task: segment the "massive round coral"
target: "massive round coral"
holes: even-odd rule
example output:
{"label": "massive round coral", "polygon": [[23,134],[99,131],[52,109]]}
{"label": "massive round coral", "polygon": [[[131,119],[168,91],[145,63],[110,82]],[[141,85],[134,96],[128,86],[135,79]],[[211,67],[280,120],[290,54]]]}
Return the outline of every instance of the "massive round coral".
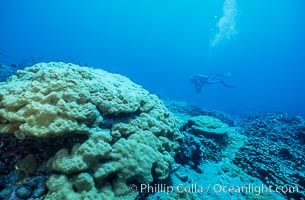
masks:
{"label": "massive round coral", "polygon": [[[0,84],[0,134],[14,134],[18,139],[31,138],[37,140],[41,138],[58,137],[69,134],[76,138],[81,134],[87,135],[88,139],[80,144],[75,144],[72,149],[61,149],[48,162],[48,167],[54,174],[48,179],[47,186],[49,191],[45,199],[102,199],[106,196],[112,199],[121,197],[134,198],[137,193],[130,193],[127,184],[132,183],[150,183],[155,180],[161,180],[167,177],[169,166],[174,161],[172,157],[177,149],[178,145],[177,141],[180,136],[175,130],[176,121],[158,98],[123,76],[109,73],[103,70],[77,66],[73,64],[54,63],[40,63],[17,72],[16,76],[11,77],[8,81]],[[84,189],[83,184],[87,185]]]}

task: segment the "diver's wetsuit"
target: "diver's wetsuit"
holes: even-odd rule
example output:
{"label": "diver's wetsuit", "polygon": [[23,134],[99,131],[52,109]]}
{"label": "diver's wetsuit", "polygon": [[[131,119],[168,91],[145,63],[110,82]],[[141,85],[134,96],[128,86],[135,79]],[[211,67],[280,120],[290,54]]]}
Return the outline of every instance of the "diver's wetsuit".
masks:
{"label": "diver's wetsuit", "polygon": [[221,75],[222,74],[217,74],[213,76],[210,77],[208,76],[198,74],[196,75],[195,75],[190,78],[190,82],[194,85],[197,93],[201,93],[202,88],[205,84],[209,84],[220,83],[226,87],[233,88],[235,87],[226,83],[221,79],[217,79],[216,77],[220,77]]}

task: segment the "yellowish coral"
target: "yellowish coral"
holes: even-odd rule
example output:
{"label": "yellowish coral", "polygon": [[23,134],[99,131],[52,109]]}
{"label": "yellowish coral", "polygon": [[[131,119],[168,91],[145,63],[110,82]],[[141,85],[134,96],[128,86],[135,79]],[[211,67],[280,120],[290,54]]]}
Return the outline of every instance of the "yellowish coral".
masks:
{"label": "yellowish coral", "polygon": [[135,199],[138,194],[137,192],[131,192],[125,195],[116,196],[114,192],[113,188],[110,184],[106,184],[99,190],[94,187],[94,179],[87,173],[82,173],[75,177],[74,177],[72,181],[67,178],[67,176],[61,175],[53,175],[48,179],[47,184],[49,191],[47,195],[44,199],[47,200],[64,200],[68,199],[83,200],[83,199],[90,200],[131,200]]}
{"label": "yellowish coral", "polygon": [[139,183],[150,183],[154,180],[162,180],[167,177],[170,164],[173,162],[173,156],[178,147],[178,141],[180,134],[175,130],[176,120],[167,110],[161,101],[154,95],[150,94],[140,86],[135,84],[125,77],[98,69],[87,68],[71,64],[59,63],[40,63],[21,71],[0,87],[0,134],[13,134],[19,138],[30,137],[34,138],[47,137],[58,137],[65,134],[72,134],[76,137],[80,134],[86,134],[89,138],[81,144],[75,144],[72,149],[60,149],[48,162],[48,167],[57,175],[52,175],[47,182],[48,192],[47,199],[134,199],[138,193],[130,192],[127,184],[134,182]]}
{"label": "yellowish coral", "polygon": [[141,109],[141,104],[145,105],[150,98],[147,91],[135,84],[125,77],[119,75],[107,73],[106,71],[80,67],[72,64],[56,63],[41,63],[29,68],[17,72],[17,75],[0,88],[0,102],[1,100],[0,115],[1,119],[9,121],[9,123],[1,125],[1,132],[8,133],[13,132],[17,135],[19,131],[26,135],[35,136],[39,137],[64,134],[70,132],[82,130],[86,130],[87,126],[104,120],[102,115],[112,115],[133,114]]}

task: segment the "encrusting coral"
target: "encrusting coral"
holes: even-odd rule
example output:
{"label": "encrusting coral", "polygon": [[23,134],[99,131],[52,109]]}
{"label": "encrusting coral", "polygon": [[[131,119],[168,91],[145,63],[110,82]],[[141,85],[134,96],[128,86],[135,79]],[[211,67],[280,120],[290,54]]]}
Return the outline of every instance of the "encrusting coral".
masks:
{"label": "encrusting coral", "polygon": [[84,142],[75,144],[72,149],[60,149],[48,162],[48,167],[53,173],[47,182],[48,193],[45,199],[134,199],[138,193],[129,191],[128,184],[133,183],[149,183],[165,179],[168,174],[169,166],[173,161],[173,157],[178,148],[178,140],[181,136],[176,129],[176,121],[158,98],[123,76],[109,73],[103,70],[77,66],[76,64],[54,63],[40,63],[19,71],[6,82],[0,84],[0,134],[14,134],[18,139],[31,138],[38,140],[42,138],[59,137],[68,134],[73,134],[76,138],[80,135],[87,135],[88,139]]}
{"label": "encrusting coral", "polygon": [[227,124],[216,118],[208,116],[196,116],[188,118],[187,122],[182,128],[182,130],[187,131],[193,134],[193,135],[202,136],[208,139],[211,139],[221,146],[222,156],[227,157],[233,157],[240,147],[244,145],[247,139],[246,137],[242,135],[238,132],[236,127],[231,127]]}

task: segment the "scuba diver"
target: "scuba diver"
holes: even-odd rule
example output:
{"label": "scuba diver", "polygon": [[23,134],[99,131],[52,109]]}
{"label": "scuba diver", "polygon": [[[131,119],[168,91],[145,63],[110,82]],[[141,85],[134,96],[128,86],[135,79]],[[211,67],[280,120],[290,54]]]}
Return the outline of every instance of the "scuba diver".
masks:
{"label": "scuba diver", "polygon": [[202,75],[198,74],[191,77],[190,80],[191,83],[194,84],[195,88],[197,93],[201,93],[202,87],[207,84],[209,84],[220,83],[226,87],[231,88],[235,88],[235,87],[224,82],[223,79],[225,77],[231,76],[231,73],[227,72],[229,73],[216,74],[211,76]]}

